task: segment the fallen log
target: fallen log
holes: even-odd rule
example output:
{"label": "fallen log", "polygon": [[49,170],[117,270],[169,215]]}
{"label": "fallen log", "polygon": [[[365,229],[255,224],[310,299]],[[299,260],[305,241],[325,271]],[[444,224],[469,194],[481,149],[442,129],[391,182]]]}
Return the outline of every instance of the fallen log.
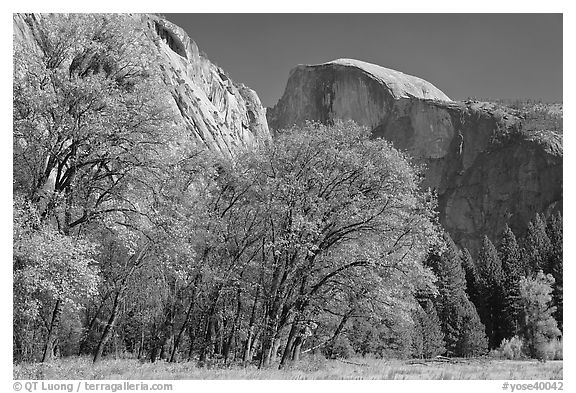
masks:
{"label": "fallen log", "polygon": [[370,365],[369,364],[361,363],[357,363],[349,361],[344,360],[342,359],[336,358],[336,360],[337,360],[344,363],[349,364],[360,366],[366,367]]}

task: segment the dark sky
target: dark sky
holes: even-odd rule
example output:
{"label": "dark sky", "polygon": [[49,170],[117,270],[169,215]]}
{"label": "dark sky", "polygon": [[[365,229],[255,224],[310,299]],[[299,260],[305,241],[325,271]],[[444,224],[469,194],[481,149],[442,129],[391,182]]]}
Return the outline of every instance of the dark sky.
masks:
{"label": "dark sky", "polygon": [[241,82],[256,90],[265,106],[273,106],[283,93],[290,69],[298,64],[315,64],[339,58],[354,58],[397,70],[426,79],[455,100],[469,97],[488,98],[527,98],[562,101],[562,14],[164,14],[168,19],[182,27],[211,60],[227,71],[234,80]]}

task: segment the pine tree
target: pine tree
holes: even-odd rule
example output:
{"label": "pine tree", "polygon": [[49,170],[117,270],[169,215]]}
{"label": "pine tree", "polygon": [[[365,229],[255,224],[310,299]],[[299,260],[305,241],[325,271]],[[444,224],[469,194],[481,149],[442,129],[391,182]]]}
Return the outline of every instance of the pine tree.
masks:
{"label": "pine tree", "polygon": [[485,354],[488,349],[488,339],[485,333],[485,328],[481,321],[474,304],[467,299],[464,299],[463,307],[464,309],[462,325],[463,326],[457,346],[457,353],[463,356],[480,356]]}
{"label": "pine tree", "polygon": [[435,272],[438,278],[439,290],[445,295],[453,294],[461,292],[466,292],[466,281],[464,269],[463,269],[459,251],[451,238],[448,234],[444,234],[444,238],[447,248],[440,257]]}
{"label": "pine tree", "polygon": [[548,272],[554,277],[555,282],[553,288],[553,303],[556,308],[554,315],[560,330],[563,330],[563,224],[561,211],[551,216],[548,222],[547,231],[548,236],[551,242],[551,250],[549,258]]}
{"label": "pine tree", "polygon": [[431,358],[442,354],[445,350],[444,335],[441,330],[441,324],[436,310],[431,301],[429,302],[425,307],[425,315],[423,321],[424,336],[423,337],[423,354],[425,358]]}
{"label": "pine tree", "polygon": [[482,351],[482,341],[486,342],[484,327],[479,321],[474,319],[476,312],[466,293],[466,275],[462,266],[461,255],[451,238],[446,233],[444,237],[447,248],[440,256],[432,255],[429,259],[429,263],[438,279],[437,283],[439,294],[435,302],[443,333],[446,346],[446,353],[450,356],[469,356]]}
{"label": "pine tree", "polygon": [[497,348],[505,336],[503,326],[504,312],[504,277],[501,262],[493,243],[485,236],[478,257],[478,267],[480,279],[480,287],[481,303],[478,311],[481,319],[486,327],[486,332],[488,336],[490,348]]}
{"label": "pine tree", "polygon": [[412,315],[413,327],[411,334],[411,356],[414,358],[424,358],[423,350],[425,333],[424,322],[423,323],[425,313],[421,307],[417,305],[417,308],[412,311]]}
{"label": "pine tree", "polygon": [[541,270],[548,272],[548,261],[550,253],[552,247],[550,239],[546,232],[546,224],[542,214],[536,214],[535,219],[529,223],[523,249],[523,258],[525,261],[526,276],[534,274]]}
{"label": "pine tree", "polygon": [[444,335],[441,329],[441,323],[433,304],[429,299],[424,301],[422,306],[419,305],[413,312],[414,328],[412,332],[412,356],[419,358],[431,358],[440,355],[445,352],[444,339]]}
{"label": "pine tree", "polygon": [[479,303],[479,278],[477,269],[473,259],[468,249],[464,248],[462,252],[461,258],[462,266],[465,272],[466,284],[466,292],[471,302],[477,307]]}
{"label": "pine tree", "polygon": [[505,338],[509,338],[517,334],[519,325],[519,279],[523,276],[524,270],[522,263],[521,253],[515,236],[511,229],[506,225],[501,237],[498,249],[498,255],[501,261],[503,274],[504,306],[503,334]]}
{"label": "pine tree", "polygon": [[480,280],[477,268],[471,255],[467,248],[463,248],[461,257],[462,265],[465,272],[466,282],[466,291],[468,295],[469,301],[464,304],[466,310],[464,326],[466,327],[459,343],[459,352],[472,356],[478,356],[486,353],[488,349],[488,340],[485,331],[485,327],[481,321],[477,311],[478,304],[480,304],[480,296],[479,292]]}
{"label": "pine tree", "polygon": [[501,239],[498,248],[498,255],[501,261],[502,270],[505,277],[508,278],[519,280],[524,268],[522,265],[521,252],[515,235],[508,225],[506,225],[501,237]]}

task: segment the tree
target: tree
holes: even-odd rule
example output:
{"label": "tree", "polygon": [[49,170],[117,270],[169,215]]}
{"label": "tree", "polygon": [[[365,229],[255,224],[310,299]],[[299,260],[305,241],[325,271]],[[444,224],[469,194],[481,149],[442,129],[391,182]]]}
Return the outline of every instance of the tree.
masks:
{"label": "tree", "polygon": [[352,327],[347,333],[346,336],[351,344],[354,352],[363,356],[370,355],[380,358],[406,358],[411,356],[414,350],[412,343],[414,325],[412,321],[408,321],[396,317],[380,318],[369,318],[371,319],[359,318],[354,319]]}
{"label": "tree", "polygon": [[464,269],[466,282],[466,292],[471,302],[477,307],[480,303],[480,295],[479,293],[480,279],[476,265],[468,249],[464,248],[462,251],[461,258],[462,268]]}
{"label": "tree", "polygon": [[[312,316],[315,305],[335,285],[354,275],[362,275],[371,282],[377,283],[376,290],[392,304],[432,277],[420,263],[427,245],[435,239],[432,206],[428,198],[418,190],[416,174],[402,155],[382,140],[371,140],[367,131],[351,123],[337,123],[332,126],[310,124],[301,129],[284,130],[274,144],[254,153],[248,153],[222,169],[222,198],[230,201],[225,216],[246,203],[260,217],[261,239],[250,247],[257,253],[247,266],[262,287],[262,307],[265,311],[262,322],[262,367],[271,363],[277,348],[283,352],[282,366],[292,357],[297,358],[298,348],[302,348],[299,332]],[[253,217],[249,210],[241,216]]]}
{"label": "tree", "polygon": [[504,330],[503,326],[504,314],[504,278],[501,261],[493,244],[485,235],[478,256],[478,267],[480,279],[480,294],[482,299],[478,311],[482,322],[486,327],[486,333],[488,337],[490,348],[497,348],[504,337]]}
{"label": "tree", "polygon": [[166,93],[150,71],[154,58],[152,48],[145,38],[143,28],[135,18],[125,15],[70,14],[55,16],[27,16],[36,42],[18,41],[14,49],[14,188],[36,204],[43,219],[51,219],[63,234],[68,234],[75,227],[113,211],[136,210],[132,201],[126,200],[122,194],[128,183],[138,182],[139,169],[148,164],[154,149],[161,141],[170,117],[162,101]]}
{"label": "tree", "polygon": [[122,262],[120,264],[123,272],[117,276],[112,284],[113,288],[113,302],[111,312],[94,353],[93,362],[99,361],[103,354],[105,346],[112,335],[112,333],[118,319],[125,293],[135,272],[142,267],[144,261],[149,248],[150,242],[144,239],[144,244],[137,246],[137,250],[133,251],[122,250],[119,258]]}
{"label": "tree", "polygon": [[542,214],[536,214],[534,220],[529,223],[527,233],[524,240],[523,255],[526,265],[526,276],[535,274],[540,270],[544,270],[548,271],[549,259],[551,248],[551,243],[546,231],[546,222]]}
{"label": "tree", "polygon": [[520,283],[520,295],[522,310],[522,314],[524,322],[521,331],[521,335],[523,338],[530,356],[541,359],[547,356],[545,347],[547,343],[561,335],[555,320],[552,316],[555,311],[555,307],[550,305],[552,298],[552,286],[554,283],[554,279],[550,274],[546,275],[540,270],[534,278],[521,278]]}
{"label": "tree", "polygon": [[[426,279],[426,274],[419,262],[423,255],[425,245],[433,239],[434,229],[430,221],[432,217],[424,195],[419,195],[415,175],[403,156],[389,146],[385,141],[369,139],[366,130],[349,123],[337,123],[331,127],[312,125],[285,134],[278,140],[271,153],[274,165],[270,169],[276,176],[272,198],[276,224],[270,236],[274,241],[273,248],[281,259],[287,258],[288,264],[279,271],[288,273],[287,279],[294,279],[298,288],[293,299],[276,298],[282,303],[293,304],[296,317],[306,319],[314,299],[326,288],[348,276],[362,274],[368,282],[374,280],[376,288],[393,303],[419,285],[419,281]],[[395,293],[389,289],[401,281],[406,289]],[[290,338],[284,351],[290,350]],[[425,234],[430,234],[432,238],[426,239]]]}
{"label": "tree", "polygon": [[548,222],[547,233],[551,243],[551,251],[549,259],[549,264],[548,271],[554,278],[555,282],[553,288],[553,303],[556,308],[554,315],[560,330],[563,331],[563,221],[561,211],[556,214],[552,214]]}
{"label": "tree", "polygon": [[[143,25],[135,18],[125,15],[68,14],[56,15],[24,16],[34,39],[15,42],[14,52],[14,138],[14,190],[16,195],[33,204],[41,222],[30,241],[39,243],[37,254],[27,260],[37,262],[35,268],[50,271],[60,269],[62,256],[74,261],[95,253],[90,251],[83,234],[88,233],[94,238],[103,227],[130,225],[125,216],[144,214],[145,195],[159,163],[170,161],[164,152],[173,148],[169,113],[162,102],[167,93],[151,71],[155,60],[151,44],[144,35]],[[43,358],[48,361],[58,331],[62,304],[60,294],[56,299],[47,325],[48,341]],[[63,286],[71,286],[82,274],[61,279]],[[69,271],[82,268],[86,263],[76,263]],[[15,280],[15,285],[26,285],[20,280]],[[114,310],[119,307],[114,296]],[[106,332],[104,342],[111,336]]]}
{"label": "tree", "polygon": [[441,322],[432,301],[426,300],[423,306],[418,306],[413,312],[414,327],[412,333],[412,356],[419,358],[431,358],[445,353],[444,336],[441,329]]}
{"label": "tree", "polygon": [[[96,295],[99,278],[95,259],[95,245],[82,237],[73,238],[62,234],[41,222],[39,215],[32,204],[16,197],[14,204],[13,260],[15,304],[14,315],[17,325],[15,337],[24,337],[24,332],[20,331],[21,323],[27,321],[31,322],[40,317],[42,310],[51,310],[45,320],[46,337],[41,359],[44,363],[52,358],[58,338],[61,316],[65,306],[79,308],[83,300]],[[17,339],[17,348],[25,344]]]}
{"label": "tree", "polygon": [[519,282],[521,277],[525,271],[523,264],[520,247],[519,247],[514,234],[510,228],[506,225],[501,237],[498,249],[498,256],[501,260],[502,266],[504,298],[503,313],[504,320],[503,333],[505,338],[510,338],[517,334],[519,326],[519,308],[518,304],[519,294]]}
{"label": "tree", "polygon": [[498,248],[498,255],[501,261],[502,268],[505,279],[519,279],[523,272],[524,268],[522,265],[522,260],[521,251],[514,234],[507,224],[500,238],[500,242]]}
{"label": "tree", "polygon": [[478,356],[486,353],[488,349],[488,339],[486,335],[485,327],[478,314],[478,308],[482,306],[481,292],[481,282],[477,267],[468,250],[464,247],[461,258],[462,266],[465,272],[466,282],[466,291],[469,301],[463,303],[464,313],[463,311],[464,325],[463,333],[458,343],[459,351],[468,356]]}
{"label": "tree", "polygon": [[462,356],[480,356],[486,354],[488,350],[488,339],[485,332],[485,327],[482,323],[475,307],[474,304],[467,299],[462,299],[462,309],[464,310],[462,313],[462,327],[456,347],[456,352]]}
{"label": "tree", "polygon": [[[101,241],[108,253],[101,255],[106,287],[105,292],[110,294],[111,305],[107,322],[94,349],[94,362],[98,361],[102,356],[115,327],[120,321],[126,303],[131,303],[135,308],[153,304],[157,313],[142,319],[147,321],[153,343],[149,343],[152,362],[158,357],[173,358],[188,324],[195,305],[199,286],[209,266],[204,266],[206,259],[205,245],[207,241],[214,241],[206,228],[214,223],[210,218],[209,192],[214,174],[211,155],[201,150],[184,146],[174,159],[168,159],[151,175],[144,171],[141,179],[146,188],[133,187],[134,199],[139,198],[139,212],[112,212],[97,226],[93,225],[91,229],[95,235],[100,230],[103,234]],[[140,288],[144,285],[153,290],[143,298]],[[174,349],[169,353],[167,346],[172,340]],[[134,288],[136,281],[135,277],[139,278],[138,288]],[[183,322],[179,320],[178,315],[186,316]],[[144,334],[145,327],[140,327],[140,333]]]}
{"label": "tree", "polygon": [[485,339],[484,326],[479,322],[475,307],[470,301],[466,292],[466,280],[460,252],[448,234],[444,234],[445,249],[433,251],[427,262],[432,268],[438,280],[437,284],[439,295],[435,300],[436,306],[441,323],[446,349],[446,353],[450,356],[471,356],[485,351]]}

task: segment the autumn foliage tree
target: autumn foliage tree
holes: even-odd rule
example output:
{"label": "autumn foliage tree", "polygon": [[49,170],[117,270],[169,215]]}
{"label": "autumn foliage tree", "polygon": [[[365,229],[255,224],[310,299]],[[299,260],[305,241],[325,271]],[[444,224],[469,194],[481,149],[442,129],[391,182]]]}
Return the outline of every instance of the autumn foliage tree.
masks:
{"label": "autumn foliage tree", "polygon": [[549,257],[547,272],[552,275],[554,279],[553,294],[553,303],[556,308],[554,315],[559,328],[562,332],[563,328],[563,221],[561,212],[557,212],[550,217],[547,226],[547,234],[551,241],[551,251]]}
{"label": "autumn foliage tree", "polygon": [[261,364],[266,367],[275,356],[277,348],[282,351],[281,366],[296,356],[294,350],[301,339],[298,332],[311,317],[316,302],[341,281],[361,272],[368,280],[375,280],[377,292],[371,291],[370,296],[388,296],[390,304],[407,296],[430,275],[420,263],[427,244],[434,239],[432,206],[418,189],[416,175],[404,157],[383,141],[370,139],[367,131],[351,123],[338,123],[330,127],[310,124],[303,128],[284,131],[275,143],[256,154],[250,154],[236,162],[233,172],[245,179],[239,184],[224,184],[231,192],[230,196],[241,203],[248,192],[254,208],[264,217],[260,225],[264,225],[261,241],[253,244],[260,249],[250,264],[255,267],[262,290],[263,323]]}
{"label": "autumn foliage tree", "polygon": [[[150,158],[157,154],[156,147],[167,143],[163,129],[169,118],[161,101],[163,92],[150,71],[154,58],[141,26],[133,17],[120,15],[69,14],[57,15],[25,16],[35,41],[17,41],[14,50],[14,95],[13,99],[14,193],[28,204],[32,205],[39,222],[28,237],[15,237],[15,270],[24,276],[15,285],[22,285],[34,269],[43,269],[43,274],[53,271],[67,271],[71,273],[84,265],[75,263],[72,270],[60,266],[64,260],[75,261],[96,253],[83,239],[87,231],[92,234],[94,224],[110,219],[111,214],[141,214],[136,190],[142,190],[143,171],[154,166]],[[47,345],[42,358],[48,360],[55,341],[64,300],[60,290],[51,305],[47,303],[42,307],[53,307],[46,325]],[[26,242],[44,244],[35,252]],[[67,255],[77,249],[78,256]]]}
{"label": "autumn foliage tree", "polygon": [[[147,269],[138,268],[136,276],[158,284],[157,290],[141,298],[136,290],[125,288],[124,296],[131,299],[131,309],[121,314],[115,311],[115,277],[122,280],[130,266],[106,274],[108,285],[101,288],[105,292],[112,290],[112,298],[97,300],[104,305],[101,315],[110,315],[108,325],[124,326],[140,336],[140,343],[133,332],[128,339],[131,348],[145,348],[144,356],[153,361],[158,358],[174,361],[196,357],[202,365],[221,358],[227,361],[242,359],[245,363],[256,357],[262,368],[276,362],[282,367],[298,359],[303,351],[332,346],[349,333],[346,326],[360,320],[377,330],[380,344],[371,349],[382,354],[405,353],[409,350],[409,328],[415,292],[422,287],[432,287],[432,272],[421,263],[427,249],[436,239],[432,198],[418,190],[416,174],[403,156],[383,141],[371,140],[367,131],[352,123],[338,123],[330,127],[312,124],[302,129],[286,130],[274,145],[241,154],[233,161],[210,158],[189,160],[174,167],[152,193],[140,200],[147,215],[139,222],[133,214],[117,211],[116,223],[130,223],[153,242],[143,259]],[[136,306],[152,303],[154,314],[145,320]],[[99,354],[105,353],[110,330],[100,331]],[[123,265],[123,252],[119,260],[105,258],[111,268]],[[316,331],[325,331],[327,339],[319,342],[312,339]],[[137,316],[143,325],[128,324],[130,315]],[[328,314],[335,317],[337,323],[324,325]],[[95,314],[100,306],[95,304],[91,308]]]}
{"label": "autumn foliage tree", "polygon": [[555,307],[551,305],[552,297],[552,286],[554,283],[554,279],[550,274],[546,275],[540,271],[534,278],[522,278],[520,281],[520,301],[523,323],[521,331],[521,335],[526,343],[529,355],[533,357],[546,359],[548,355],[546,349],[546,344],[552,340],[557,338],[561,334],[553,317],[555,311]]}
{"label": "autumn foliage tree", "polygon": [[[85,300],[95,295],[100,278],[96,262],[93,258],[96,253],[95,244],[80,236],[72,237],[63,235],[53,228],[43,223],[33,204],[17,197],[14,203],[14,220],[13,245],[14,291],[15,359],[41,357],[42,361],[48,361],[53,357],[57,342],[61,316],[65,306],[80,307]],[[34,336],[38,328],[46,330],[45,338]],[[34,347],[37,341],[42,343],[42,348]]]}
{"label": "autumn foliage tree", "polygon": [[133,19],[126,16],[111,16],[71,14],[60,17],[43,16],[37,22],[40,27],[32,31],[37,35],[38,46],[27,45],[26,41],[17,43],[14,54],[14,181],[16,189],[38,205],[42,217],[52,217],[62,233],[68,233],[75,227],[114,210],[133,208],[121,197],[129,179],[134,177],[155,147],[161,143],[161,128],[166,125],[167,116],[161,100],[163,92],[149,70],[154,57],[144,38],[142,28]]}

